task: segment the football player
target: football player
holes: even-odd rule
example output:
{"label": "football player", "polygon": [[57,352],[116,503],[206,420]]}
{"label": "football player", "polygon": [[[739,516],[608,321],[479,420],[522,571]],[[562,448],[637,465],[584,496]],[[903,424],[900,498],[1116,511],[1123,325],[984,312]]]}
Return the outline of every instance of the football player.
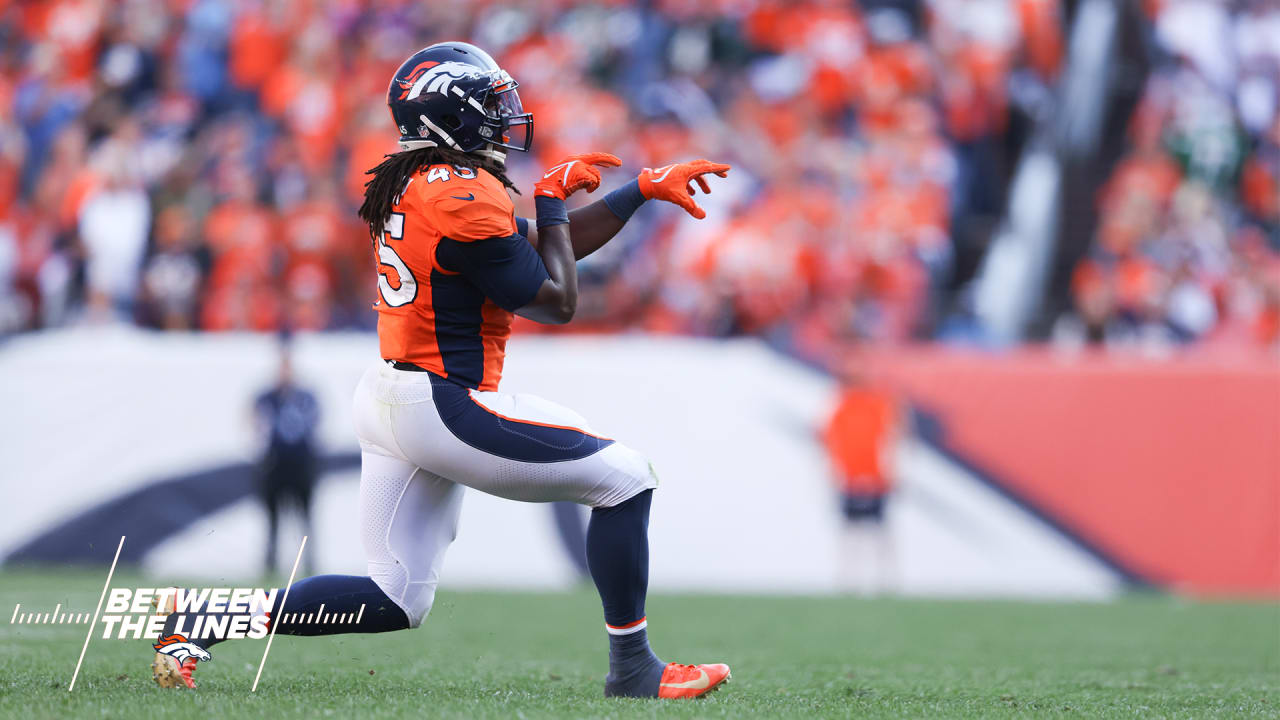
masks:
{"label": "football player", "polygon": [[[362,456],[359,514],[369,576],[312,576],[290,586],[283,608],[269,614],[278,634],[315,635],[380,632],[417,627],[431,610],[445,551],[455,537],[465,487],[526,502],[571,501],[592,507],[587,538],[587,565],[601,597],[610,651],[605,696],[687,698],[708,694],[730,678],[725,664],[687,665],[662,662],[648,646],[645,609],[648,574],[647,525],[656,476],[643,454],[591,428],[579,414],[536,396],[506,394],[498,389],[511,322],[516,314],[544,323],[569,323],[577,305],[576,261],[605,245],[644,202],[655,198],[679,204],[697,219],[706,215],[693,200],[693,183],[707,193],[706,174],[724,175],[731,167],[701,159],[650,170],[594,203],[567,213],[564,200],[579,190],[594,191],[601,182],[600,168],[620,166],[619,158],[599,152],[570,156],[547,170],[534,187],[536,219],[515,217],[504,165],[507,150],[528,151],[532,142],[533,118],[522,109],[516,82],[479,47],[449,41],[427,47],[403,62],[389,85],[388,101],[403,148],[372,170],[359,216],[369,224],[376,263],[381,361],[365,373],[355,393],[355,420]],[[159,653],[152,669],[161,685],[191,687],[195,657],[180,664]],[[316,612],[321,605],[336,616],[366,608],[359,624],[289,623],[291,614]]]}

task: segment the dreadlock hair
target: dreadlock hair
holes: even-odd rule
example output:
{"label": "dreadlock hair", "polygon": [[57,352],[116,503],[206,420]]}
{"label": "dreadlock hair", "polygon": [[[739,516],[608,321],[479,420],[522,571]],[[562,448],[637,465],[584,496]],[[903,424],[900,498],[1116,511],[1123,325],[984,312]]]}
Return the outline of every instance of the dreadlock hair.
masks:
{"label": "dreadlock hair", "polygon": [[493,175],[505,186],[519,195],[519,191],[507,176],[503,168],[498,162],[448,148],[426,147],[386,155],[381,163],[364,174],[373,176],[365,185],[364,200],[358,212],[360,218],[369,225],[371,234],[376,235],[381,232],[391,214],[392,206],[402,192],[410,178],[424,168],[436,164],[444,164],[473,170],[482,169]]}

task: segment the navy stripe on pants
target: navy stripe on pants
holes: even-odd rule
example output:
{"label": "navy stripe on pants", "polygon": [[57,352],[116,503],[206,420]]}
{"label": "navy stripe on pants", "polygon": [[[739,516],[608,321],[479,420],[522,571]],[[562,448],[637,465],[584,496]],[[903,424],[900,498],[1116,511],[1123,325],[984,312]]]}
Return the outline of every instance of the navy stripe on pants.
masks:
{"label": "navy stripe on pants", "polygon": [[545,463],[563,462],[587,457],[613,444],[613,440],[598,437],[572,428],[556,427],[502,417],[485,408],[471,398],[469,389],[431,373],[433,400],[440,417],[447,428],[461,441],[486,453],[520,462]]}

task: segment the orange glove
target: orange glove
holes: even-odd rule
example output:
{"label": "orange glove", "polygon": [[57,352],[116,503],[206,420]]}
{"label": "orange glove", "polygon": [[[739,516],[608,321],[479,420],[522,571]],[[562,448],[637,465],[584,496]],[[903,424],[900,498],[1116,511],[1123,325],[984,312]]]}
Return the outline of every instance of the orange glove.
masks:
{"label": "orange glove", "polygon": [[648,199],[660,199],[679,205],[697,219],[705,219],[706,213],[692,198],[694,191],[691,181],[696,181],[704,194],[710,194],[710,189],[703,176],[712,173],[724,178],[731,167],[727,164],[717,163],[704,159],[700,159],[689,162],[674,164],[654,169],[645,168],[638,177],[640,192]]}
{"label": "orange glove", "polygon": [[589,193],[597,189],[601,181],[600,171],[594,166],[617,167],[621,165],[620,159],[611,154],[599,152],[568,156],[566,160],[552,167],[545,172],[541,180],[535,184],[535,197],[553,197],[562,200],[580,189],[586,189]]}

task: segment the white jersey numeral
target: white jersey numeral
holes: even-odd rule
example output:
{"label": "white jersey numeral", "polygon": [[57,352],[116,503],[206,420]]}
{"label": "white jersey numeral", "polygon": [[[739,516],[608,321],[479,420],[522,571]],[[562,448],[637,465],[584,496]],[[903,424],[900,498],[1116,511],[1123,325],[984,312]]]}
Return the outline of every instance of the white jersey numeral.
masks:
{"label": "white jersey numeral", "polygon": [[388,306],[397,307],[413,302],[417,293],[417,282],[407,265],[387,243],[388,238],[402,241],[404,232],[404,214],[392,212],[384,227],[384,232],[379,234],[377,251],[379,263],[393,268],[398,276],[399,282],[398,287],[392,287],[385,271],[379,271],[378,286],[382,299]]}

